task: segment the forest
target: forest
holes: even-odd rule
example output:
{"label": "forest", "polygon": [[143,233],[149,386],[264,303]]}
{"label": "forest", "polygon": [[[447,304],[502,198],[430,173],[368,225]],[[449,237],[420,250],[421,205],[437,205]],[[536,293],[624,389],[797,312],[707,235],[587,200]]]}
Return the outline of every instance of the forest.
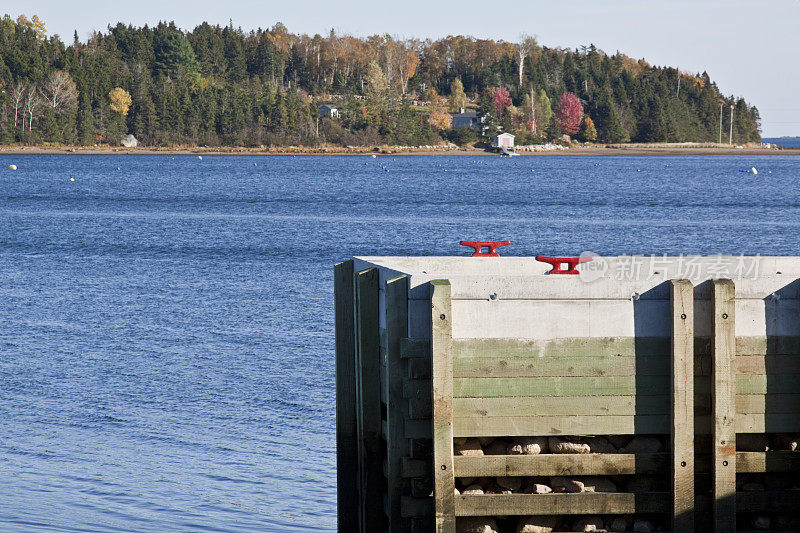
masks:
{"label": "forest", "polygon": [[[145,146],[318,146],[435,145],[450,141],[460,145],[482,142],[501,131],[517,134],[517,144],[557,141],[565,136],[584,142],[710,142],[727,141],[731,125],[735,144],[760,141],[759,111],[741,98],[723,95],[707,73],[691,73],[587,46],[576,49],[548,48],[525,34],[516,43],[459,36],[422,40],[375,35],[364,38],[337,34],[297,35],[278,22],[268,29],[249,31],[204,23],[188,32],[167,21],[152,27],[109,26],[105,32],[94,32],[84,43],[76,32],[70,44],[47,32],[46,21],[33,17],[4,15],[0,23],[0,144],[116,145],[129,133]],[[477,111],[484,121],[480,129],[453,128],[450,112]],[[339,117],[319,117],[320,104],[337,105]]]}

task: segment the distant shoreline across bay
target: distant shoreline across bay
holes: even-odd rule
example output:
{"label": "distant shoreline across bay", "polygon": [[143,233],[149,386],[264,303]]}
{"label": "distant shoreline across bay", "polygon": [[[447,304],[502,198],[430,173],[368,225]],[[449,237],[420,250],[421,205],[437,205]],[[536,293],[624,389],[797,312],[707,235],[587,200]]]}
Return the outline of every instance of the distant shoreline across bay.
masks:
{"label": "distant shoreline across bay", "polygon": [[[144,147],[132,148],[100,146],[0,146],[0,154],[86,155],[272,155],[353,155],[368,156],[407,155],[432,156],[436,155],[459,156],[481,156],[498,155],[481,149],[427,147],[417,148],[384,146],[378,147],[291,147],[257,148],[231,147]],[[674,156],[701,155],[714,156],[752,156],[756,155],[781,156],[800,155],[800,149],[772,149],[757,147],[745,147],[741,148],[701,145],[696,147],[682,146],[634,144],[636,145],[603,145],[575,147],[557,150],[533,151],[522,151],[517,154],[523,156],[542,156],[546,155],[579,156],[631,155]]]}

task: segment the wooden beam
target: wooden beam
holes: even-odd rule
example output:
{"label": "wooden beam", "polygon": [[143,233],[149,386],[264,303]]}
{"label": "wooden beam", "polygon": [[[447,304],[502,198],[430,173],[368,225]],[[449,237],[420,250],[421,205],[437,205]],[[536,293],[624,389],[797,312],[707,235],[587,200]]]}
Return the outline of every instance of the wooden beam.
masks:
{"label": "wooden beam", "polygon": [[456,437],[484,437],[532,436],[632,434],[664,434],[670,423],[670,415],[589,416],[556,416],[484,417],[454,418],[453,423],[453,432]]}
{"label": "wooden beam", "polygon": [[510,516],[535,515],[615,514],[653,513],[669,511],[669,495],[665,493],[580,493],[578,494],[506,494],[484,495],[460,495],[455,497],[456,516]]}
{"label": "wooden beam", "polygon": [[385,284],[386,336],[386,378],[388,390],[387,407],[387,471],[388,493],[389,533],[400,533],[408,530],[407,521],[402,518],[401,499],[405,482],[402,474],[403,458],[408,456],[408,441],[405,437],[404,421],[407,417],[408,403],[403,397],[403,380],[406,374],[407,365],[405,360],[401,358],[401,340],[408,337],[408,277],[402,276],[387,280]]}
{"label": "wooden beam", "polygon": [[380,354],[379,307],[378,302],[379,290],[377,269],[372,268],[358,272],[354,275],[355,292],[356,362],[358,405],[359,462],[361,475],[360,486],[360,515],[362,532],[387,529],[387,518],[383,506],[383,498],[386,491],[386,480],[383,474],[383,452],[380,377]]}
{"label": "wooden beam", "polygon": [[694,342],[694,309],[693,286],[689,280],[671,280],[671,298],[672,332],[671,355],[672,378],[671,382],[672,414],[671,439],[672,463],[671,473],[672,487],[672,532],[677,533],[694,533]]}
{"label": "wooden beam", "polygon": [[335,343],[336,359],[336,432],[337,454],[337,525],[340,532],[357,531],[359,522],[358,517],[358,450],[356,420],[356,397],[354,311],[353,260],[337,263],[334,267]]}
{"label": "wooden beam", "polygon": [[455,477],[543,476],[625,475],[634,474],[652,474],[664,472],[668,461],[668,454],[662,453],[650,454],[562,454],[520,455],[494,455],[473,457],[469,456],[454,456]]}
{"label": "wooden beam", "polygon": [[769,452],[736,452],[736,471],[739,473],[764,473],[773,472],[777,473],[800,472],[800,453],[792,451],[773,451]]}
{"label": "wooden beam", "polygon": [[735,388],[734,372],[735,340],[735,315],[734,284],[732,280],[713,280],[712,298],[712,387],[713,479],[712,483],[714,532],[725,533],[736,530],[736,490],[735,483],[736,463]]}
{"label": "wooden beam", "polygon": [[736,494],[736,498],[737,506],[740,512],[777,513],[792,513],[796,512],[800,506],[800,490],[792,489],[777,491],[741,492]]}
{"label": "wooden beam", "polygon": [[455,533],[455,507],[454,496],[455,482],[453,464],[453,394],[451,288],[448,280],[435,280],[430,282],[431,294],[431,328],[433,427],[433,458],[436,533]]}

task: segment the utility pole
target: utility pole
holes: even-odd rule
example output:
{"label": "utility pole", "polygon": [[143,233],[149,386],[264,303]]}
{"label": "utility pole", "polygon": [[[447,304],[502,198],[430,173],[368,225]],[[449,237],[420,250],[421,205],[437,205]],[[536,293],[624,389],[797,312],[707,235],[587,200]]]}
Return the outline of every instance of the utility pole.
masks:
{"label": "utility pole", "polygon": [[724,102],[720,101],[720,113],[719,134],[719,139],[718,144],[721,144],[722,134],[722,117],[723,103]]}
{"label": "utility pole", "polygon": [[730,117],[730,130],[729,145],[732,145],[732,140],[733,120],[733,116],[734,106],[732,103],[730,107],[731,112]]}

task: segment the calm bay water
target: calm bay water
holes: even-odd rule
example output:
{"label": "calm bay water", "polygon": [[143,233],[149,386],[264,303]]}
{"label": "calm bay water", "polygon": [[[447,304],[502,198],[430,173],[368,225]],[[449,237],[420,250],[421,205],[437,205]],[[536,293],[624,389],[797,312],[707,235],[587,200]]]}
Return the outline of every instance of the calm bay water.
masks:
{"label": "calm bay water", "polygon": [[[800,157],[480,157],[369,157],[129,156],[0,156],[0,531],[323,531],[335,528],[335,462],[332,265],[353,255],[451,255],[467,253],[456,243],[461,239],[511,239],[508,255],[572,255],[588,249],[601,254],[664,253],[800,255]],[[739,172],[756,166],[758,175]]]}

